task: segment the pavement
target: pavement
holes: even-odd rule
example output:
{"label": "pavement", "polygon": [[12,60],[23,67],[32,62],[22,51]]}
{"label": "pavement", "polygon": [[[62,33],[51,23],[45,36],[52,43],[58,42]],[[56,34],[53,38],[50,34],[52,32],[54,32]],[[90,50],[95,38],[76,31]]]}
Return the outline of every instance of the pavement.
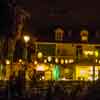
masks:
{"label": "pavement", "polygon": [[[0,81],[0,100],[45,100],[46,98],[48,86],[49,85],[48,82],[41,82],[43,81],[36,83],[38,84],[33,85],[32,82],[27,81],[25,85],[25,87],[22,92],[22,96],[19,96],[16,91],[16,89],[14,86],[15,89],[12,93],[10,89],[8,82],[9,83],[8,81]],[[67,93],[69,88],[69,93],[72,88],[76,83],[73,85],[71,84],[73,83],[67,82],[60,82],[59,85],[60,83],[63,87],[65,91],[66,89]]]}

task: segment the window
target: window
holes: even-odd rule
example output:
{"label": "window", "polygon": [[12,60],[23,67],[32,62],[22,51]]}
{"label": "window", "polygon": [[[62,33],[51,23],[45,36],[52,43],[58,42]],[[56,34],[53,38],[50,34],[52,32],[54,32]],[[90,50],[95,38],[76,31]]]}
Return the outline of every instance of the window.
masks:
{"label": "window", "polygon": [[83,30],[80,32],[81,40],[84,41],[88,41],[88,31],[87,30]]}
{"label": "window", "polygon": [[63,38],[63,36],[61,32],[57,32],[56,35],[56,40],[62,40]]}
{"label": "window", "polygon": [[59,41],[63,40],[64,32],[64,30],[60,28],[57,28],[55,31],[55,38],[58,42]]}

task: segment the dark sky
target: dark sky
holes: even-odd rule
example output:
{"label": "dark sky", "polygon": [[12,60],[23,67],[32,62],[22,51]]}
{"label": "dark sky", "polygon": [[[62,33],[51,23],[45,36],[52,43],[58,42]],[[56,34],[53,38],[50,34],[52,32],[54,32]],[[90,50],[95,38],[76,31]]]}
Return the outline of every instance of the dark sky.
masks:
{"label": "dark sky", "polygon": [[21,1],[17,3],[25,8],[32,14],[32,18],[35,25],[35,21],[36,23],[40,23],[40,27],[41,26],[43,22],[44,24],[51,23],[59,23],[67,25],[76,24],[92,24],[96,23],[96,24],[100,23],[100,1],[98,0],[99,1],[93,0],[18,0],[16,1]]}
{"label": "dark sky", "polygon": [[[44,33],[51,29],[51,31],[53,27],[57,25],[62,25],[66,28],[68,28],[73,27],[73,28],[82,26],[81,27],[85,26],[86,27],[90,27],[92,29],[99,28],[100,26],[100,0],[96,1],[98,0],[15,0],[17,1],[17,5],[19,5],[23,8],[27,10],[31,15],[31,17],[30,21],[26,22],[29,24],[27,25],[25,25],[25,29],[34,32],[32,31],[36,31]],[[0,22],[0,26],[2,26],[2,28],[0,28],[0,32],[9,30],[9,27],[11,27],[12,20],[11,16],[7,16],[9,15],[7,5],[7,0],[0,0],[0,10],[2,13],[0,17]],[[9,24],[10,22],[10,26]]]}

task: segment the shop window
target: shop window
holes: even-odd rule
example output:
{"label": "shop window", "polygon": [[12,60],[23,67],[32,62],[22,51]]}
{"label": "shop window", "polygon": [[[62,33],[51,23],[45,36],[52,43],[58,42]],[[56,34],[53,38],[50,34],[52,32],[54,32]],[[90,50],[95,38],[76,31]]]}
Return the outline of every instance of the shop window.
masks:
{"label": "shop window", "polygon": [[95,48],[96,50],[95,51],[95,55],[96,57],[100,57],[100,46],[96,46]]}

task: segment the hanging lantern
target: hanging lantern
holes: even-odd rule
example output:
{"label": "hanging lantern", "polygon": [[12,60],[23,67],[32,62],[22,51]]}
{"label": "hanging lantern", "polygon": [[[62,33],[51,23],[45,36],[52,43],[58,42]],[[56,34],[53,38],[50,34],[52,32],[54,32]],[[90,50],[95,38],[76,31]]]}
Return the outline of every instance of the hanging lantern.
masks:
{"label": "hanging lantern", "polygon": [[61,64],[64,64],[64,59],[61,59]]}
{"label": "hanging lantern", "polygon": [[74,61],[75,60],[71,59],[70,58],[69,63],[73,63]]}
{"label": "hanging lantern", "polygon": [[55,62],[58,63],[59,61],[58,57],[57,59],[56,57]]}
{"label": "hanging lantern", "polygon": [[48,58],[48,62],[51,62],[52,61],[52,57],[50,55]]}
{"label": "hanging lantern", "polygon": [[66,58],[65,60],[65,64],[68,64],[68,60]]}
{"label": "hanging lantern", "polygon": [[44,63],[47,63],[47,59],[44,59]]}

